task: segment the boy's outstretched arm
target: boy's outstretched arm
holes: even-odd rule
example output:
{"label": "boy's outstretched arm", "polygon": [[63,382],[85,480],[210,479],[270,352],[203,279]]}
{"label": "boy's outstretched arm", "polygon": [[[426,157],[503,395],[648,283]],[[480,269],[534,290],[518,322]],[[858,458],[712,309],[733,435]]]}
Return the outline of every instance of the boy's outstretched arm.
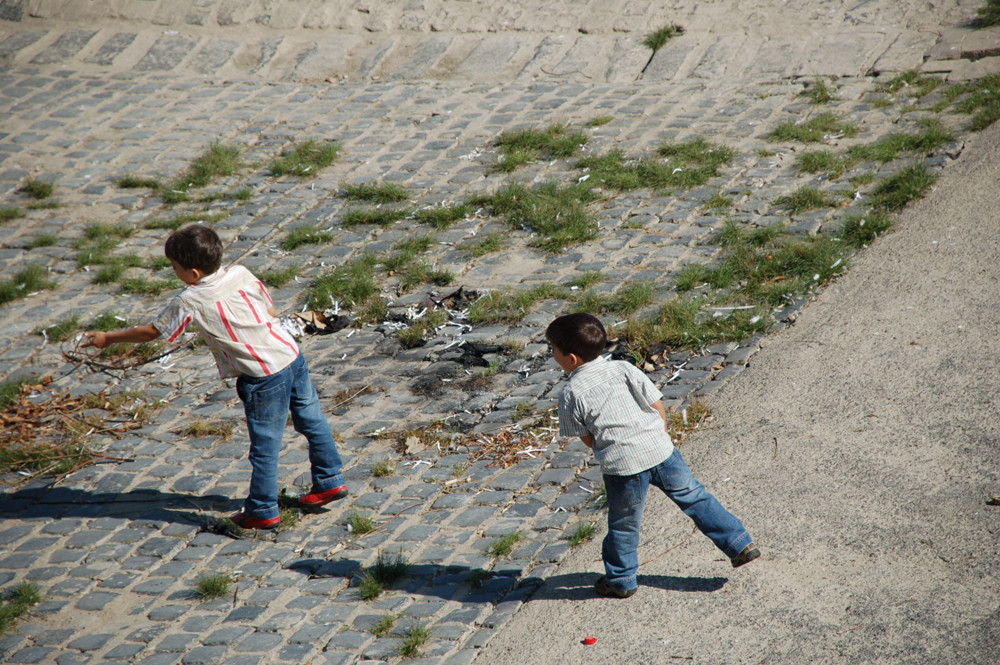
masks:
{"label": "boy's outstretched arm", "polygon": [[83,333],[87,339],[81,346],[103,349],[112,344],[119,343],[142,343],[151,341],[160,337],[161,333],[151,324],[137,326],[123,331],[107,332],[89,332]]}

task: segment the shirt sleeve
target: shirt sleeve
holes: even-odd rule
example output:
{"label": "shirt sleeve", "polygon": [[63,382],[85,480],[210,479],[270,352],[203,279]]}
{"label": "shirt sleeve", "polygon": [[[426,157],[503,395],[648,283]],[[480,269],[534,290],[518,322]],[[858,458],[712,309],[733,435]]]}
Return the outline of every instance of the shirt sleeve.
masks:
{"label": "shirt sleeve", "polygon": [[161,334],[168,343],[173,343],[184,331],[192,321],[193,317],[180,295],[176,295],[170,302],[159,314],[152,324]]}
{"label": "shirt sleeve", "polygon": [[559,399],[558,413],[559,421],[559,435],[566,437],[577,437],[589,435],[590,433],[583,422],[576,416],[575,401],[570,393],[565,387]]}
{"label": "shirt sleeve", "polygon": [[646,406],[650,406],[656,402],[662,400],[662,393],[648,377],[645,373],[627,362],[626,379],[632,392],[637,398],[641,398]]}

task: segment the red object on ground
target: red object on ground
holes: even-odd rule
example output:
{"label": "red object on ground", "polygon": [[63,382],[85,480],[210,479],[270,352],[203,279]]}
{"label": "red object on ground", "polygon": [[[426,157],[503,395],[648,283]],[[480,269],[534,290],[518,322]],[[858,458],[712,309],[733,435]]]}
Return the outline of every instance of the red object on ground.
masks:
{"label": "red object on ground", "polygon": [[586,636],[583,641],[583,644],[588,645],[592,645],[596,643],[597,641],[596,637],[590,636]]}

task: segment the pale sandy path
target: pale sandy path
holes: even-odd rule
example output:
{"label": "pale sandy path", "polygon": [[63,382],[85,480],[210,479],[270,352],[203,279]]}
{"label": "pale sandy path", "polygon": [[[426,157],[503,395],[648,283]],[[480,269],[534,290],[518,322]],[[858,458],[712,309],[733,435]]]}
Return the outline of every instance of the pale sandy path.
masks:
{"label": "pale sandy path", "polygon": [[[999,564],[1000,508],[984,505],[989,494],[1000,494],[1000,420],[996,400],[1000,385],[1000,363],[996,351],[1000,317],[997,270],[1000,259],[1000,126],[972,138],[960,160],[946,171],[932,194],[900,216],[896,230],[861,255],[850,272],[804,309],[798,323],[768,344],[745,370],[713,399],[714,424],[682,447],[697,475],[748,525],[764,552],[763,560],[734,572],[700,533],[683,543],[690,529],[685,517],[661,495],[648,502],[641,559],[640,593],[628,601],[597,599],[589,588],[601,569],[598,539],[580,548],[481,652],[476,662],[494,665],[577,663],[995,663],[1000,662]],[[585,634],[598,636],[596,646],[579,645]]]}

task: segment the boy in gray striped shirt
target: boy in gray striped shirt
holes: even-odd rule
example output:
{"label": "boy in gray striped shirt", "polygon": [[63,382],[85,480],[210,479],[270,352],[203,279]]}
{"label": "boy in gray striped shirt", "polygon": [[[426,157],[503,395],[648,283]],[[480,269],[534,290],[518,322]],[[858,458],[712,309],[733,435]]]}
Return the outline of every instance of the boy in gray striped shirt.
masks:
{"label": "boy in gray striped shirt", "polygon": [[577,436],[594,451],[603,473],[608,506],[608,533],[603,542],[602,553],[606,574],[596,581],[595,589],[599,595],[623,598],[631,597],[637,590],[638,548],[641,521],[648,488],[651,483],[665,492],[730,559],[733,567],[738,567],[760,556],[745,528],[692,474],[666,431],[666,415],[659,390],[641,371],[627,362],[607,360],[600,355],[606,344],[606,333],[600,321],[589,314],[572,314],[556,318],[546,329],[546,338],[552,344],[555,361],[570,375],[559,401],[560,435]]}

